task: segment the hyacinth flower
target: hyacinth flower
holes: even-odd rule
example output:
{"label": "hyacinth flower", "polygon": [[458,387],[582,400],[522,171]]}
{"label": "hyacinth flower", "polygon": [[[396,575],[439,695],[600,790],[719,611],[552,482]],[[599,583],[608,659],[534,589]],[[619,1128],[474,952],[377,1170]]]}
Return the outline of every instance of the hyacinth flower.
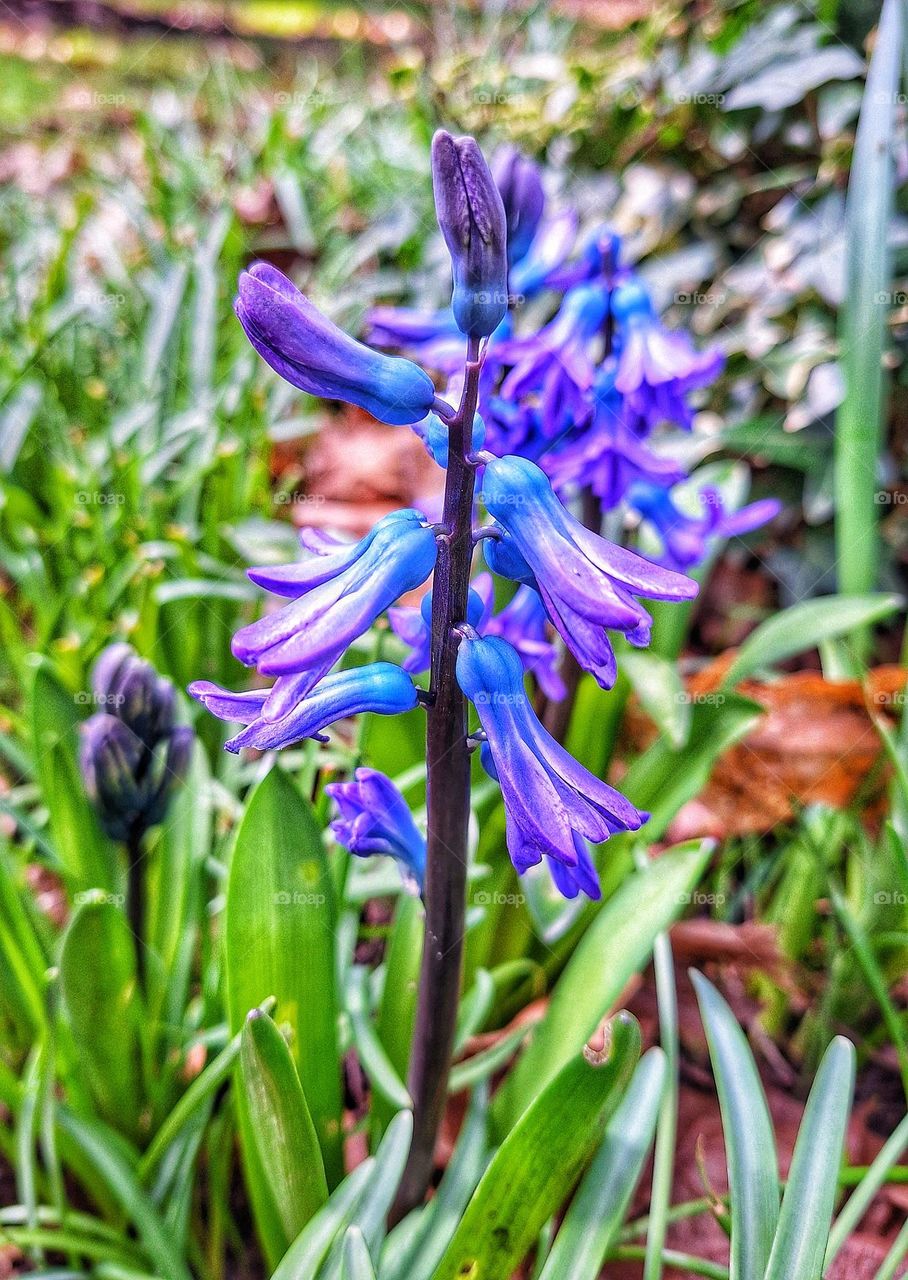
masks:
{"label": "hyacinth flower", "polygon": [[413,423],[423,418],[435,402],[435,387],[426,373],[411,361],[377,352],[349,337],[329,320],[275,267],[260,261],[241,275],[234,309],[252,345],[275,371],[297,388],[314,395],[358,405],[383,422],[394,425]]}
{"label": "hyacinth flower", "polygon": [[203,680],[189,685],[189,693],[220,719],[244,724],[245,728],[225,744],[227,750],[236,753],[245,747],[266,751],[286,747],[310,737],[320,739],[325,728],[337,721],[366,712],[389,715],[412,710],[418,703],[417,691],[409,675],[393,663],[378,662],[327,675],[278,718],[268,720],[262,715],[270,690],[262,690],[236,694]]}
{"label": "hyacinth flower", "polygon": [[328,784],[324,789],[336,804],[338,816],[330,825],[336,841],[357,857],[365,858],[377,855],[390,856],[396,860],[406,885],[421,894],[424,886],[426,850],[426,841],[413,819],[409,806],[398,788],[384,773],[368,767],[358,767],[351,781]]}
{"label": "hyacinth flower", "polygon": [[600,334],[608,313],[608,293],[597,286],[583,284],[567,295],[557,316],[534,337],[501,344],[497,350],[497,358],[514,363],[502,382],[501,395],[505,400],[518,401],[532,390],[539,398],[542,435],[547,438],[557,435],[567,417],[576,424],[586,421],[592,414],[591,393],[595,377],[597,357],[590,344]]}
{"label": "hyacinth flower", "polygon": [[508,852],[519,874],[547,857],[561,864],[571,873],[578,867],[579,858],[575,835],[600,844],[616,832],[638,830],[646,817],[609,785],[594,777],[548,734],[534,714],[525,692],[523,666],[515,649],[500,637],[480,638],[470,627],[462,627],[456,674],[460,687],[475,706],[503,796],[506,816]]}
{"label": "hyacinth flower", "polygon": [[562,506],[544,472],[530,461],[512,456],[489,458],[484,471],[482,494],[486,508],[508,535],[504,546],[490,539],[484,551],[491,567],[503,572],[509,556],[515,579],[537,588],[548,615],[583,670],[590,672],[604,688],[613,686],[617,672],[613,649],[605,633],[606,628],[623,632],[632,644],[644,647],[649,641],[651,618],[634,597],[679,601],[693,598],[698,588],[692,580],[652,563],[630,551],[610,543],[584,527]]}
{"label": "hyacinth flower", "polygon": [[[419,512],[398,512],[398,518],[387,518],[358,544],[351,561],[329,578],[311,587],[308,581],[308,563],[285,570],[268,568],[252,570],[250,575],[257,584],[284,595],[299,587],[297,598],[283,608],[244,627],[233,636],[233,654],[246,665],[256,665],[261,674],[278,676],[325,671],[399,596],[423,583],[434,567],[437,547],[434,529],[424,523]],[[323,561],[316,560],[316,570]]]}
{"label": "hyacinth flower", "polygon": [[722,368],[723,356],[717,349],[698,353],[684,331],[672,332],[664,328],[656,316],[650,297],[639,281],[631,281],[614,289],[611,301],[612,314],[621,340],[615,386],[624,398],[627,410],[637,422],[641,431],[648,431],[666,421],[690,429],[694,413],[686,399],[689,392],[714,380]]}
{"label": "hyacinth flower", "polygon": [[711,540],[740,536],[757,529],[777,516],[782,505],[775,499],[764,499],[748,505],[733,513],[726,513],[719,490],[709,486],[703,488],[698,496],[703,512],[702,516],[689,515],[677,506],[668,490],[659,486],[638,482],[629,489],[628,502],[655,530],[663,546],[662,563],[684,570],[705,560]]}
{"label": "hyacinth flower", "polygon": [[611,361],[596,374],[593,390],[593,416],[588,428],[567,437],[557,450],[541,456],[540,461],[558,493],[571,486],[590,490],[599,500],[604,510],[610,510],[620,505],[634,481],[642,480],[661,488],[668,488],[686,479],[686,473],[672,457],[654,452],[641,438],[632,425],[623,398],[615,387],[615,362]]}
{"label": "hyacinth flower", "polygon": [[[598,896],[598,881],[587,844],[640,828],[646,815],[574,761],[532,711],[523,683],[530,669],[551,698],[563,691],[547,627],[553,623],[582,665],[607,686],[615,679],[615,661],[605,629],[621,630],[635,645],[647,643],[650,620],[638,598],[689,600],[697,589],[688,579],[601,539],[567,514],[541,468],[525,458],[482,451],[510,432],[539,455],[594,423],[603,362],[615,327],[617,372],[629,338],[614,321],[612,298],[623,280],[612,247],[600,237],[554,319],[536,335],[513,337],[517,317],[508,311],[508,281],[536,256],[537,283],[551,285],[558,271],[538,272],[550,235],[533,172],[514,161],[501,170],[514,241],[509,252],[506,204],[476,143],[440,132],[432,143],[432,180],[439,226],[450,255],[453,287],[451,316],[397,319],[408,345],[442,353],[450,403],[438,396],[426,371],[409,361],[393,360],[355,342],[325,320],[279,272],[260,264],[241,278],[236,311],[254,346],[280,375],[302,391],[356,403],[386,422],[413,425],[446,473],[443,510],[436,526],[415,511],[394,512],[355,545],[309,533],[301,541],[314,554],[296,565],[252,569],[252,580],[284,601],[282,607],[237,631],[232,652],[261,675],[277,677],[271,688],[235,692],[198,681],[190,691],[212,714],[241,726],[227,748],[270,750],[322,735],[330,724],[360,713],[394,714],[422,706],[426,716],[426,835],[424,851],[391,783],[370,771],[331,786],[340,811],[334,831],[356,856],[381,848],[413,868],[424,859],[425,940],[407,1087],[414,1104],[414,1133],[395,1211],[398,1217],[421,1200],[428,1185],[455,1037],[465,923],[471,767],[466,698],[472,699],[484,730],[483,757],[500,784],[506,813],[508,851],[519,872],[546,859],[563,894]],[[384,662],[333,671],[346,649],[386,613],[413,650],[403,667]],[[485,577],[470,586],[476,543],[481,538],[489,567],[521,585],[508,606],[494,616],[492,583]],[[417,612],[395,608],[401,596],[432,576],[431,590]],[[493,527],[476,530],[475,487],[479,474]],[[426,687],[418,690],[411,672],[427,669]]]}

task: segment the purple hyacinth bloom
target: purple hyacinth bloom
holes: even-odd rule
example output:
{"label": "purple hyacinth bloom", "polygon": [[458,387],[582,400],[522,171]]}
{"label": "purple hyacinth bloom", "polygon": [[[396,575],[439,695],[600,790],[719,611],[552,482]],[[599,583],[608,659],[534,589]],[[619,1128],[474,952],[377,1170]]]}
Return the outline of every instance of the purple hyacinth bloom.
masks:
{"label": "purple hyacinth bloom", "polygon": [[463,333],[475,338],[486,337],[493,333],[505,316],[508,299],[507,259],[507,231],[502,198],[480,149],[472,137],[455,138],[443,129],[433,136],[431,152],[433,189],[439,225],[452,260],[453,282],[452,309],[458,326]]}
{"label": "purple hyacinth bloom", "polygon": [[275,371],[297,388],[312,395],[349,402],[363,408],[380,420],[393,425],[408,424],[421,420],[434,404],[435,389],[427,374],[411,361],[377,352],[351,338],[324,316],[279,270],[260,261],[241,274],[234,309],[252,345]]}
{"label": "purple hyacinth bloom", "polygon": [[627,410],[637,423],[641,432],[648,431],[664,422],[672,422],[689,429],[693,419],[693,412],[686,400],[687,393],[714,380],[723,366],[723,355],[715,349],[700,353],[695,350],[689,336],[682,331],[672,332],[664,328],[656,316],[649,296],[639,282],[631,281],[616,288],[612,294],[611,303],[619,345],[618,366],[615,385],[624,398]]}
{"label": "purple hyacinth bloom", "polygon": [[[411,647],[411,652],[402,664],[404,670],[414,673],[420,673],[429,669],[431,658],[431,638],[432,594],[430,590],[423,597],[418,607],[396,607],[388,610],[388,615],[392,630],[406,644]],[[491,580],[488,575],[481,575],[471,587],[468,596],[468,624],[482,631],[486,619],[492,608],[491,591]],[[480,580],[484,578],[488,584],[488,591],[485,583]]]}
{"label": "purple hyacinth bloom", "polygon": [[548,637],[547,630],[548,618],[541,596],[530,586],[522,584],[508,604],[479,629],[485,635],[498,636],[507,641],[519,655],[525,671],[534,676],[543,694],[551,700],[559,701],[565,697],[566,689],[558,671],[558,650]]}
{"label": "purple hyacinth bloom", "polygon": [[218,718],[245,724],[245,728],[225,744],[227,750],[237,753],[244,747],[253,747],[262,751],[283,748],[308,737],[321,738],[322,731],[332,723],[360,713],[395,714],[411,710],[417,705],[417,691],[410,677],[398,666],[383,661],[329,674],[300,698],[279,718],[265,719],[262,713],[271,690],[260,690],[237,694],[206,681],[198,681],[189,686],[189,693]]}
{"label": "purple hyacinth bloom", "polygon": [[632,426],[623,398],[614,387],[615,367],[612,361],[596,375],[593,397],[593,417],[590,426],[573,436],[570,432],[558,449],[542,455],[539,461],[559,492],[570,486],[590,489],[600,501],[604,510],[612,510],[623,500],[631,484],[642,479],[664,488],[673,486],[686,478],[686,472],[670,457],[657,454],[644,443]]}
{"label": "purple hyacinth bloom", "polygon": [[775,517],[781,509],[781,503],[774,499],[765,499],[746,506],[733,513],[726,513],[720,493],[713,487],[704,487],[698,495],[703,511],[702,517],[689,515],[678,507],[666,489],[639,481],[632,486],[628,496],[629,503],[656,531],[664,547],[663,561],[671,566],[684,570],[701,563],[705,558],[712,540],[738,536],[756,529]]}
{"label": "purple hyacinth bloom", "polygon": [[564,865],[580,888],[588,868],[579,855],[575,835],[599,844],[616,832],[638,830],[647,817],[616,791],[580,765],[541,725],[525,695],[523,666],[516,651],[500,637],[482,639],[466,628],[458,652],[456,671],[461,690],[474,702],[486,738],[487,750],[501,787],[506,816],[507,850],[519,874],[548,857]]}
{"label": "purple hyacinth bloom", "polygon": [[539,167],[515,147],[507,145],[496,151],[491,166],[491,171],[502,198],[506,220],[508,261],[512,265],[525,257],[536,233],[545,207],[545,197]]}
{"label": "purple hyacinth bloom", "polygon": [[[286,606],[239,630],[234,637],[231,651],[245,665],[256,665],[262,674],[280,676],[326,670],[400,596],[424,582],[434,567],[436,552],[435,534],[417,512],[402,512],[397,519],[384,518],[356,547],[354,557],[331,578],[310,587],[305,564],[293,567],[306,579],[301,586],[303,593]],[[270,568],[253,571],[254,581],[287,595],[294,584],[287,575]]]}
{"label": "purple hyacinth bloom", "polygon": [[592,341],[600,334],[608,313],[608,293],[598,286],[582,285],[567,294],[556,317],[534,336],[500,344],[498,354],[502,360],[514,362],[503,381],[501,391],[503,399],[518,402],[530,393],[539,398],[542,434],[549,437],[554,436],[568,422],[578,425],[588,420],[591,412],[591,392],[599,356]]}
{"label": "purple hyacinth bloom", "polygon": [[696,582],[659,566],[590,532],[561,505],[543,471],[530,461],[511,455],[486,463],[481,494],[489,513],[509,533],[513,548],[499,544],[485,552],[493,570],[510,558],[517,570],[515,578],[538,588],[548,615],[581,666],[607,688],[612,686],[617,675],[614,655],[604,628],[622,631],[633,645],[644,646],[649,642],[651,618],[634,597],[668,600],[692,599],[698,591]]}
{"label": "purple hyacinth bloom", "polygon": [[411,884],[421,893],[424,883],[426,852],[426,840],[415,824],[409,807],[399,789],[385,774],[367,767],[356,768],[353,780],[329,784],[324,788],[337,805],[338,817],[330,824],[335,840],[358,858],[384,854],[396,859],[406,883]]}

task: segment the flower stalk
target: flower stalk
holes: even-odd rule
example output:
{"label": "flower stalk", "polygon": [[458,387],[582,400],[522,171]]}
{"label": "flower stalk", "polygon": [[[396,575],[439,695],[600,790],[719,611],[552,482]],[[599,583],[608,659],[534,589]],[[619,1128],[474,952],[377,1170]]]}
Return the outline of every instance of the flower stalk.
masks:
{"label": "flower stalk", "polygon": [[408,1084],[414,1107],[414,1133],[407,1165],[393,1212],[397,1219],[421,1202],[432,1174],[434,1148],[445,1104],[459,998],[465,918],[470,779],[466,700],[458,685],[455,672],[459,638],[453,629],[466,618],[473,544],[472,531],[475,470],[468,457],[472,450],[472,427],[479,391],[479,339],[469,338],[462,401],[449,423],[449,454],[443,514],[446,535],[440,539],[432,593],[432,655],[426,741],[427,775],[427,846],[425,888],[426,918],[416,1018]]}

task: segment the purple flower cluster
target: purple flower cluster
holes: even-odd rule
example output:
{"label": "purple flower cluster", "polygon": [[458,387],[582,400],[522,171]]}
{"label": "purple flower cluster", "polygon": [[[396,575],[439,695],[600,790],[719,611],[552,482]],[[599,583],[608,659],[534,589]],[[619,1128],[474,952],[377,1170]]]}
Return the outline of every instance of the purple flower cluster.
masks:
{"label": "purple flower cluster", "polygon": [[[711,383],[722,369],[723,357],[716,348],[698,352],[686,331],[665,328],[638,273],[621,262],[621,239],[607,227],[597,228],[573,260],[578,220],[570,209],[549,215],[540,170],[512,147],[503,149],[491,166],[503,198],[508,235],[509,307],[487,344],[480,399],[487,448],[498,454],[518,454],[539,464],[561,496],[587,490],[606,513],[622,506],[658,528],[667,564],[687,569],[706,557],[710,541],[750,531],[774,516],[776,505],[765,503],[699,526],[700,537],[691,539],[685,516],[670,516],[663,504],[658,524],[637,500],[656,489],[677,509],[670,490],[689,479],[686,470],[659,444],[676,431],[690,431],[694,418],[693,395]],[[404,308],[380,307],[370,314],[370,336],[381,346],[410,351],[425,366],[449,378],[448,395],[457,390],[460,364],[456,322],[450,312],[426,314]],[[529,332],[521,325],[521,304],[545,290],[558,303],[547,323]],[[677,557],[672,544],[700,547],[696,557]]]}
{"label": "purple flower cluster", "polygon": [[[275,268],[259,262],[241,276],[235,311],[252,343],[272,368],[301,391],[358,404],[386,423],[413,425],[440,466],[448,467],[450,448],[459,443],[458,467],[476,469],[490,525],[479,532],[488,569],[511,584],[505,606],[496,610],[494,578],[485,572],[474,578],[466,609],[441,643],[457,639],[456,680],[478,715],[483,762],[502,787],[509,853],[519,873],[545,858],[562,894],[600,896],[589,845],[640,827],[647,816],[572,759],[536,717],[526,692],[528,675],[548,700],[564,696],[557,636],[604,688],[615,683],[616,663],[610,632],[640,647],[649,643],[651,619],[641,600],[691,600],[698,588],[682,572],[705,555],[708,539],[750,529],[773,513],[765,504],[729,516],[717,502],[705,504],[702,519],[685,516],[670,494],[686,473],[650,445],[656,430],[691,426],[690,393],[714,378],[722,361],[716,352],[698,353],[686,335],[665,330],[637,276],[620,265],[618,237],[603,230],[571,261],[578,221],[571,212],[548,215],[541,173],[513,149],[501,152],[490,170],[475,142],[441,133],[433,141],[432,170],[439,224],[453,264],[452,308],[436,315],[383,307],[371,315],[370,340],[409,351],[420,363],[384,354],[343,334]],[[270,750],[321,735],[331,723],[362,712],[398,714],[437,698],[432,592],[415,607],[398,603],[433,575],[444,585],[453,529],[411,509],[389,514],[355,545],[309,531],[301,537],[306,556],[299,563],[250,569],[250,579],[283,602],[239,630],[232,643],[235,657],[275,683],[236,694],[200,680],[189,691],[215,715],[244,727],[225,745]],[[352,780],[327,787],[338,808],[334,836],[356,856],[392,855],[419,888],[422,884],[427,846],[396,786],[376,771],[360,767]],[[656,531],[665,550],[661,566],[601,537],[572,517],[559,495],[578,485],[593,491],[607,508],[627,501]],[[384,615],[408,651],[400,665],[382,661],[355,666],[344,655]],[[546,289],[563,296],[553,316],[534,333],[521,333],[517,313],[521,299]],[[480,411],[473,420],[472,446],[463,439],[478,384]],[[447,619],[466,589],[467,564],[462,561],[461,594],[447,595]],[[440,397],[425,367],[448,379]],[[414,680],[428,670],[430,687],[420,690]],[[469,384],[458,411],[448,403]]]}

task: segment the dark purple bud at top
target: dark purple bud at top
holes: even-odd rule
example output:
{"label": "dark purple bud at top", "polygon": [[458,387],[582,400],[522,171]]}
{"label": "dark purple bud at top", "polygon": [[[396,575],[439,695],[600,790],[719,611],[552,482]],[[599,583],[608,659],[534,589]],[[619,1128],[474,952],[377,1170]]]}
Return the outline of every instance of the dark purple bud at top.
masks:
{"label": "dark purple bud at top", "polygon": [[502,198],[506,219],[508,260],[511,265],[522,260],[530,248],[544,211],[545,199],[539,167],[515,147],[505,146],[495,153],[491,169]]}
{"label": "dark purple bud at top", "polygon": [[392,425],[412,424],[424,418],[433,405],[436,390],[427,374],[411,361],[377,352],[351,338],[324,316],[279,270],[260,261],[241,274],[234,309],[252,345],[269,365],[292,385],[312,395],[349,402],[362,407],[378,419]]}
{"label": "dark purple bud at top", "polygon": [[451,257],[454,281],[452,308],[459,329],[472,338],[486,337],[495,331],[506,313],[508,300],[507,261],[507,230],[502,197],[476,141],[470,137],[455,138],[441,129],[435,134],[432,144],[432,177],[438,222]]}

